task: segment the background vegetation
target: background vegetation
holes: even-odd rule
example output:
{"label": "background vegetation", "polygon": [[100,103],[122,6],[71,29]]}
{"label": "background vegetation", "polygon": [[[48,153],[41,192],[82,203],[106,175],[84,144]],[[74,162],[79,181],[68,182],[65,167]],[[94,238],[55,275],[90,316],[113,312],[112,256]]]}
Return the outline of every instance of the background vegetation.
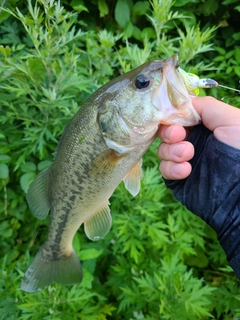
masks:
{"label": "background vegetation", "polygon": [[[46,237],[48,220],[38,221],[28,209],[25,197],[29,185],[38,172],[49,166],[58,140],[66,124],[92,92],[110,79],[151,59],[163,59],[179,51],[181,68],[204,77],[210,76],[222,84],[239,89],[240,65],[240,40],[239,23],[240,7],[237,0],[194,0],[156,0],[146,1],[124,0],[111,1],[97,0],[80,0],[66,1],[42,0],[36,1],[10,0],[2,2],[0,17],[0,201],[0,267],[1,271],[0,288],[0,319],[46,319],[80,319],[84,320],[123,319],[237,319],[240,315],[240,295],[239,282],[229,266],[213,231],[200,219],[189,212],[173,199],[170,191],[165,188],[158,170],[156,151],[159,141],[155,142],[144,157],[144,173],[140,195],[134,198],[120,185],[111,199],[111,210],[113,214],[113,227],[107,236],[101,241],[94,243],[87,240],[81,227],[74,240],[74,246],[83,264],[84,278],[82,284],[69,287],[53,285],[39,293],[27,294],[19,289],[22,276],[34,255]],[[232,92],[219,89],[209,89],[209,93],[239,107],[239,97],[232,97]]]}

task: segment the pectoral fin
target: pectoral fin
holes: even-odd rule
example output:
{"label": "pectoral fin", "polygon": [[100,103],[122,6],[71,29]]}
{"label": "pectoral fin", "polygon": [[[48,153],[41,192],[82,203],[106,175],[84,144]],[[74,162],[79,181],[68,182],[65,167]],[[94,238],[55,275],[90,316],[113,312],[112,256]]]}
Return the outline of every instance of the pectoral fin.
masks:
{"label": "pectoral fin", "polygon": [[90,240],[96,241],[104,237],[108,232],[111,226],[112,222],[110,211],[108,204],[104,204],[96,213],[87,220],[84,223],[84,229],[86,234]]}
{"label": "pectoral fin", "polygon": [[140,159],[131,169],[128,173],[123,180],[126,188],[133,196],[135,196],[139,193],[140,189],[140,182],[142,174],[142,159]]}
{"label": "pectoral fin", "polygon": [[48,190],[47,188],[48,184],[47,180],[48,174],[48,169],[46,169],[39,174],[32,183],[29,188],[26,196],[29,207],[33,214],[39,219],[45,219],[48,214],[50,207],[48,200]]}

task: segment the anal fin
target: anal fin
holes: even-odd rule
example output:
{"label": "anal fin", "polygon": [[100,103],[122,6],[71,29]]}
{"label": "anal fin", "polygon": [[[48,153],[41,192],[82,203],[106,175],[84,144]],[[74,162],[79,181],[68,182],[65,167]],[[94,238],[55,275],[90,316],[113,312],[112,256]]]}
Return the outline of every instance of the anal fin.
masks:
{"label": "anal fin", "polygon": [[108,203],[106,203],[93,215],[88,219],[89,220],[84,221],[84,229],[87,236],[90,240],[96,241],[104,237],[108,232],[111,227],[112,221],[112,220]]}
{"label": "anal fin", "polygon": [[125,188],[134,196],[135,196],[139,193],[140,189],[140,182],[142,175],[142,159],[140,159],[131,169],[128,173],[123,180],[125,185]]}

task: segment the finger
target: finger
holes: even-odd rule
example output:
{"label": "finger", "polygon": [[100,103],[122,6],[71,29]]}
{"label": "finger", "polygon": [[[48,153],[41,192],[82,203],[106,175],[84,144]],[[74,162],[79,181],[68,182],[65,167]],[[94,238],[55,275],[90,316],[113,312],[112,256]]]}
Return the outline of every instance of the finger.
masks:
{"label": "finger", "polygon": [[204,125],[213,132],[217,127],[227,126],[235,126],[233,125],[239,126],[240,120],[240,110],[231,106],[212,97],[207,96],[205,97],[196,97],[192,98],[192,102],[194,107],[201,117]]}
{"label": "finger", "polygon": [[179,180],[187,178],[190,175],[192,168],[189,162],[176,163],[171,161],[166,161],[162,160],[160,164],[159,169],[162,174],[163,177],[168,180]]}
{"label": "finger", "polygon": [[185,139],[186,137],[186,131],[183,126],[177,125],[169,125],[171,126],[165,125],[160,125],[159,132],[159,136],[162,141],[168,143],[174,143],[179,142]]}
{"label": "finger", "polygon": [[169,160],[175,162],[182,162],[189,161],[194,155],[194,148],[192,144],[190,142],[186,141],[181,141],[183,142],[175,143],[176,144],[161,143],[158,149],[158,157],[163,160]]}
{"label": "finger", "polygon": [[217,139],[233,147],[240,149],[240,138],[239,140],[240,132],[240,109],[234,107],[220,101],[219,101],[212,97],[201,97],[197,98],[192,98],[192,102],[194,107],[201,117],[205,126],[212,131]]}
{"label": "finger", "polygon": [[240,138],[239,140],[240,134],[240,119],[239,121],[239,125],[237,126],[220,127],[215,129],[214,132],[215,137],[219,140],[235,148],[240,149]]}

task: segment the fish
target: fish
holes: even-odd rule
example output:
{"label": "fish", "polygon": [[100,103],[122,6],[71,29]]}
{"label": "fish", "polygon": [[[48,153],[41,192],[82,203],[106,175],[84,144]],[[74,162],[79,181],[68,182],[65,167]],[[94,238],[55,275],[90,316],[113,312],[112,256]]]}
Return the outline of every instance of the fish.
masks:
{"label": "fish", "polygon": [[168,59],[150,61],[133,70],[110,81],[95,91],[86,101],[65,128],[55,152],[54,160],[50,167],[39,174],[31,184],[26,196],[29,207],[36,218],[45,219],[50,211],[50,222],[46,241],[41,247],[23,277],[21,285],[22,291],[33,292],[39,291],[54,283],[65,285],[73,285],[81,282],[83,277],[81,264],[72,246],[73,237],[83,223],[85,233],[90,240],[96,241],[103,238],[108,232],[112,224],[112,219],[109,206],[109,199],[118,185],[123,181],[127,190],[135,197],[139,192],[140,188],[142,156],[156,138],[159,125],[164,124],[170,125],[175,123],[185,126],[193,126],[201,122],[201,118],[193,107],[187,88],[178,69],[178,55],[176,54]]}

